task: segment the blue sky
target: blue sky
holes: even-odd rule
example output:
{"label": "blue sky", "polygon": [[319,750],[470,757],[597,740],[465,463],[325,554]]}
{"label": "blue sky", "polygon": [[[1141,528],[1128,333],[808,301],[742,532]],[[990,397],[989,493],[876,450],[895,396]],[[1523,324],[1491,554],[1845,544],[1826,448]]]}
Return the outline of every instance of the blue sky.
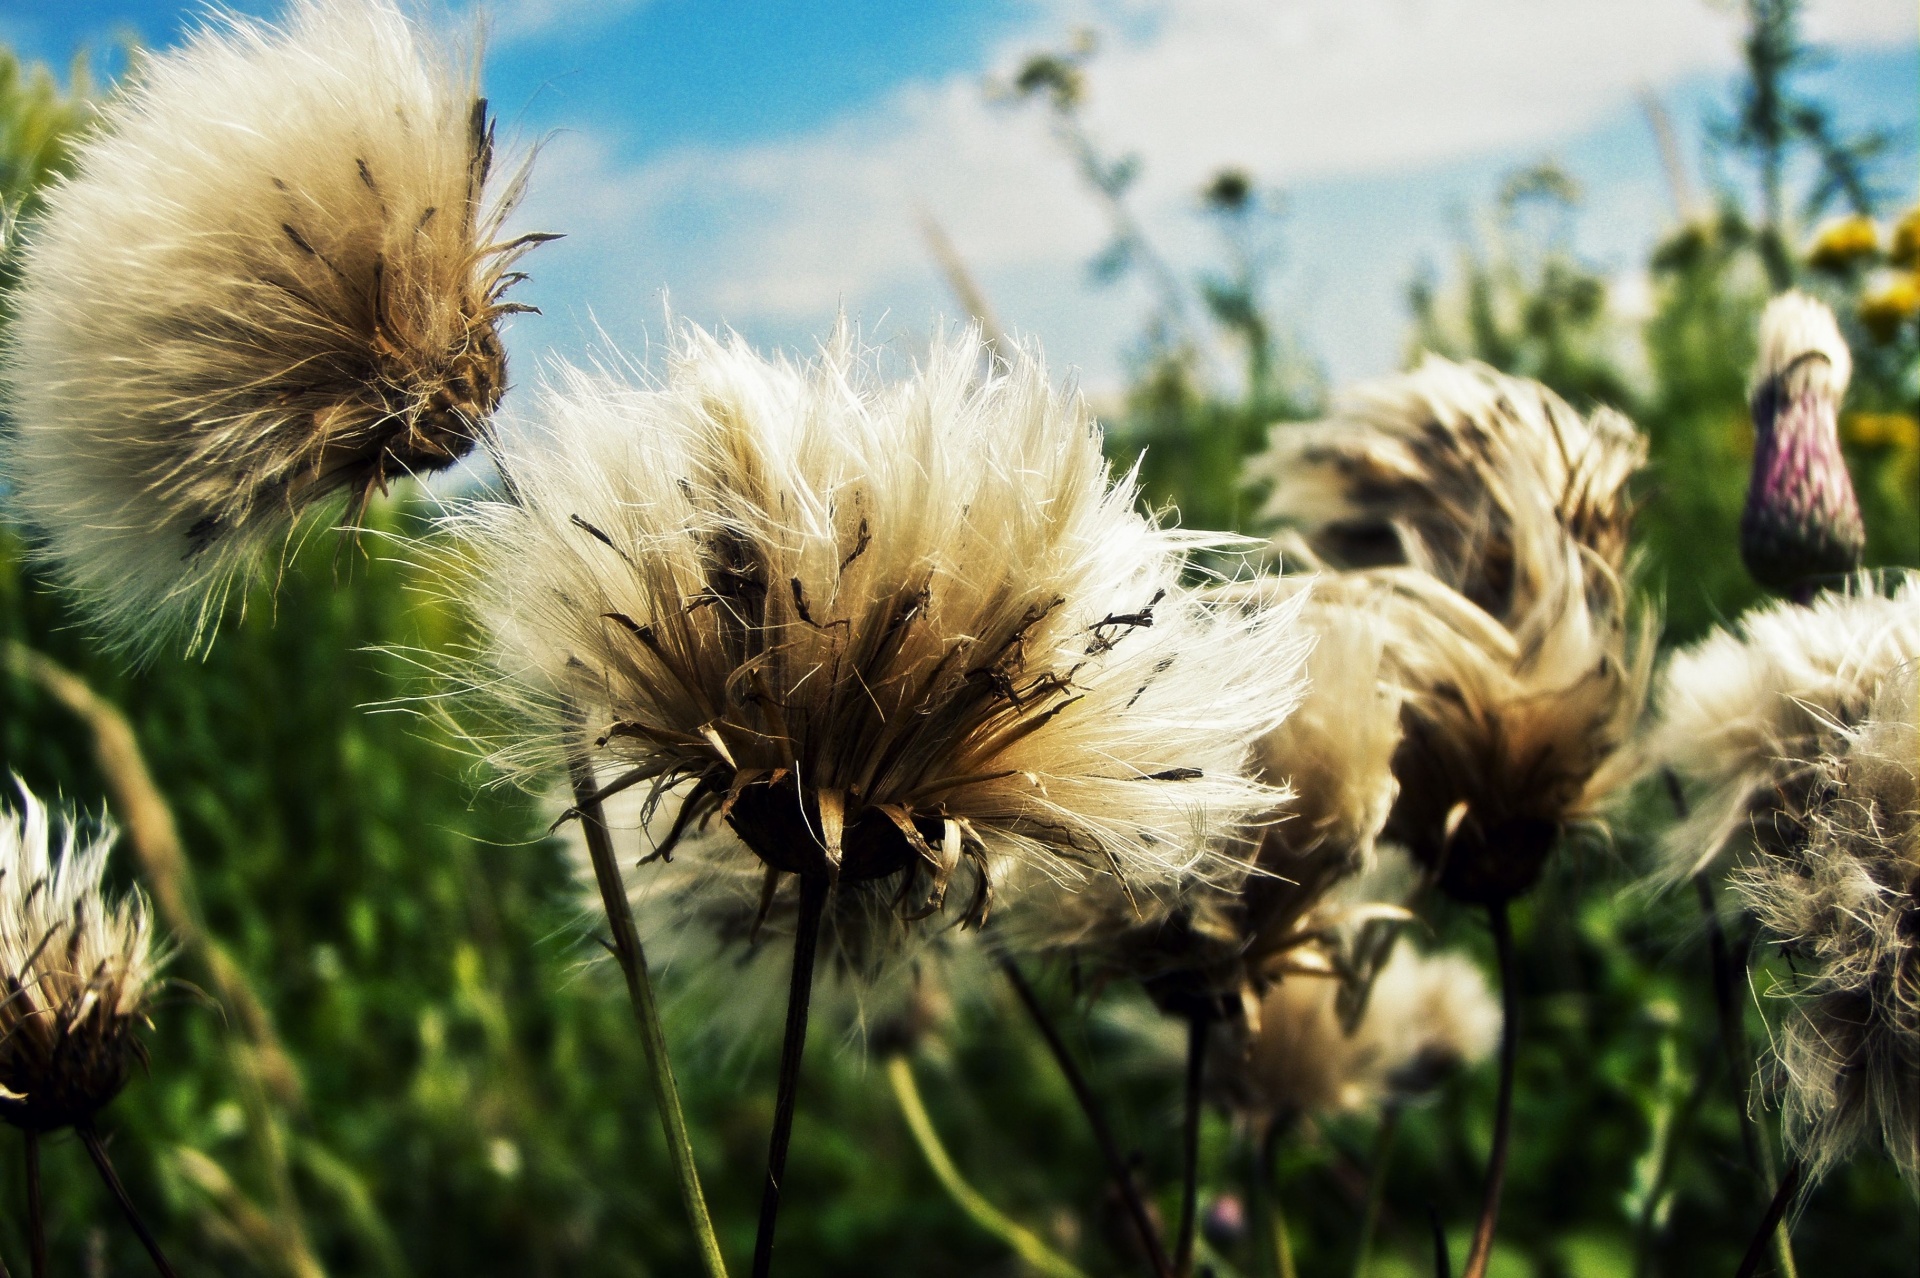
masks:
{"label": "blue sky", "polygon": [[[986,101],[985,81],[1088,24],[1104,36],[1089,71],[1088,127],[1106,148],[1141,155],[1138,211],[1167,256],[1184,272],[1216,260],[1193,194],[1217,167],[1235,163],[1288,195],[1275,295],[1310,350],[1338,381],[1383,372],[1402,358],[1406,283],[1424,261],[1445,267],[1460,231],[1513,166],[1551,156],[1580,179],[1589,196],[1574,229],[1579,251],[1613,273],[1630,306],[1644,249],[1674,216],[1637,92],[1652,89],[1679,125],[1696,186],[1705,191],[1701,119],[1726,97],[1735,68],[1737,26],[1728,5],[1676,0],[1034,0],[800,3],[741,0],[501,0],[492,4],[487,89],[512,133],[543,148],[523,222],[569,234],[534,258],[530,295],[548,315],[523,319],[512,338],[518,360],[550,350],[577,357],[607,339],[632,352],[660,333],[665,313],[736,326],[757,342],[805,349],[843,307],[875,337],[912,347],[955,306],[926,255],[918,218],[930,213],[946,227],[1008,327],[1043,340],[1055,365],[1100,392],[1118,386],[1147,301],[1139,286],[1090,289],[1083,266],[1105,237],[1100,217],[1040,116]],[[1920,119],[1920,16],[1908,0],[1811,0],[1807,26],[1837,59],[1809,80],[1850,124],[1896,128],[1908,144],[1889,180],[1912,190]],[[0,0],[0,38],[54,63],[129,32],[150,46],[176,42],[195,7],[130,0]]]}

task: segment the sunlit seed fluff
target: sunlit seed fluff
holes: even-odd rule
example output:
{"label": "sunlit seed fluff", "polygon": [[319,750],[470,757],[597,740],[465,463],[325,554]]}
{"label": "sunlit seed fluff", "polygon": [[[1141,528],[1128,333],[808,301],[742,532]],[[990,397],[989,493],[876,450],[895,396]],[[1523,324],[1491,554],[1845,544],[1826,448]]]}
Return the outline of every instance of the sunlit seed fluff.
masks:
{"label": "sunlit seed fluff", "polygon": [[1293,597],[1305,600],[1300,624],[1314,638],[1305,696],[1297,709],[1256,744],[1255,763],[1264,779],[1289,791],[1288,801],[1236,851],[1244,863],[1230,878],[1190,884],[1186,891],[1143,898],[1105,882],[1038,889],[1009,909],[1000,941],[1015,951],[1069,955],[1083,973],[1139,980],[1164,1008],[1173,1012],[1201,1011],[1256,1026],[1261,993],[1290,969],[1327,973],[1339,967],[1332,924],[1351,910],[1328,901],[1329,890],[1365,869],[1396,792],[1390,765],[1399,736],[1400,692],[1385,675],[1385,649],[1396,641],[1388,617],[1336,577],[1300,580],[1276,578],[1229,584],[1216,591],[1216,599],[1272,605]]}
{"label": "sunlit seed fluff", "polygon": [[1275,985],[1264,998],[1257,1032],[1245,1054],[1225,1055],[1226,1089],[1238,1107],[1265,1118],[1366,1111],[1418,1102],[1430,1096],[1455,1073],[1486,1058],[1498,1034],[1501,1014],[1482,973],[1467,957],[1456,954],[1423,954],[1402,942],[1378,975],[1364,1013],[1349,1034],[1336,1007],[1338,982],[1300,975]]}
{"label": "sunlit seed fluff", "polygon": [[1755,447],[1748,492],[1740,523],[1740,550],[1747,569],[1761,584],[1781,592],[1804,591],[1809,583],[1834,578],[1858,567],[1865,545],[1865,530],[1838,434],[1839,407],[1851,377],[1852,358],[1829,307],[1797,290],[1775,297],[1762,315],[1750,402],[1755,431]]}
{"label": "sunlit seed fluff", "polygon": [[1306,645],[1289,610],[1217,608],[1181,579],[1188,549],[1209,539],[1156,526],[1136,512],[1132,477],[1111,482],[1097,427],[1081,400],[1053,393],[1037,357],[1021,352],[983,376],[977,339],[940,340],[915,376],[886,383],[843,334],[804,368],[690,330],[676,343],[662,384],[639,388],[600,374],[564,370],[538,406],[543,426],[496,457],[513,499],[479,504],[449,521],[468,554],[462,589],[473,597],[490,642],[475,680],[511,712],[499,763],[524,775],[551,775],[583,748],[605,786],[692,784],[675,825],[722,818],[767,870],[862,884],[908,915],[941,908],[954,881],[968,885],[960,916],[978,921],[1016,869],[1069,879],[1112,874],[1147,892],[1209,858],[1212,846],[1274,806],[1275,790],[1244,775],[1251,744],[1292,708]]}
{"label": "sunlit seed fluff", "polygon": [[146,900],[136,892],[111,901],[101,886],[112,838],[111,830],[85,840],[70,826],[54,831],[46,808],[23,788],[17,813],[0,812],[0,1031],[0,1120],[31,1131],[50,1131],[85,1122],[117,1096],[133,1066],[145,1060],[137,1032],[145,1017],[157,967]]}
{"label": "sunlit seed fluff", "polygon": [[1670,769],[1684,782],[1692,814],[1662,837],[1663,873],[1673,880],[1699,870],[1729,849],[1790,850],[1805,838],[1799,817],[1822,758],[1836,747],[1846,729],[1860,722],[1880,687],[1894,671],[1920,659],[1920,573],[1898,576],[1891,595],[1880,594],[1869,576],[1856,578],[1844,590],[1823,592],[1805,606],[1783,603],[1761,606],[1672,657],[1660,681],[1656,717],[1643,752],[1652,767]]}
{"label": "sunlit seed fluff", "polygon": [[1920,663],[1908,663],[1884,679],[1864,721],[1840,733],[1837,746],[1820,758],[1801,818],[1807,838],[1792,854],[1761,858],[1735,876],[1741,899],[1793,962],[1774,991],[1789,1001],[1789,1010],[1774,1047],[1785,1085],[1786,1137],[1817,1178],[1876,1135],[1916,1194],[1920,1191],[1920,925]]}
{"label": "sunlit seed fluff", "polygon": [[283,27],[217,14],[178,49],[148,56],[76,153],[74,175],[48,191],[44,209],[23,231],[0,387],[13,430],[3,455],[12,513],[39,533],[43,558],[112,641],[140,652],[183,638],[195,646],[302,514],[343,493],[356,508],[395,477],[445,467],[468,452],[505,388],[505,357],[496,331],[515,258],[540,236],[500,243],[499,226],[520,182],[487,196],[494,130],[477,90],[474,61],[438,45],[388,0],[295,0]]}
{"label": "sunlit seed fluff", "polygon": [[1624,566],[1632,504],[1624,485],[1646,458],[1646,442],[1624,416],[1603,407],[1585,418],[1540,383],[1430,356],[1415,371],[1359,386],[1342,397],[1333,416],[1317,424],[1280,424],[1250,471],[1274,483],[1262,515],[1282,526],[1281,547],[1302,539],[1313,557],[1345,569],[1408,563],[1429,572],[1499,619],[1527,611],[1542,589],[1537,566],[1516,539],[1538,541],[1516,526],[1539,517],[1526,486],[1550,493],[1551,514],[1579,546],[1618,573]]}

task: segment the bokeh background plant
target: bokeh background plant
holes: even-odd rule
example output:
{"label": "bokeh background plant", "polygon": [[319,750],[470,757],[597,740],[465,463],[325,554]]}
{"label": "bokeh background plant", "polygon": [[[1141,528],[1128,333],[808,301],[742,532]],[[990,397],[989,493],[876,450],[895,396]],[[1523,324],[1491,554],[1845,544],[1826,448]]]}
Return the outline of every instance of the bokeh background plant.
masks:
{"label": "bokeh background plant", "polygon": [[[204,1272],[633,1275],[689,1272],[691,1256],[616,973],[590,938],[597,921],[545,808],[486,781],[440,719],[388,710],[418,686],[398,651],[459,643],[461,624],[375,534],[350,549],[316,538],[204,658],[127,669],[99,651],[7,532],[0,535],[0,636],[54,659],[124,714],[176,823],[191,880],[175,884],[262,1007],[264,1023],[233,1015],[212,948],[183,952],[151,1041],[152,1067],[108,1113],[122,1170],[173,1253]],[[1920,242],[1911,139],[1847,134],[1795,75],[1809,55],[1786,0],[1748,4],[1746,69],[1718,107],[1711,194],[1681,199],[1673,226],[1646,254],[1651,303],[1631,316],[1565,232],[1587,193],[1553,162],[1525,166],[1491,189],[1445,269],[1407,267],[1407,358],[1431,350],[1544,380],[1580,408],[1609,403],[1633,415],[1653,444],[1638,530],[1643,585],[1663,601],[1664,643],[1685,642],[1756,600],[1735,539],[1751,444],[1745,397],[1756,320],[1768,294],[1791,282],[1833,303],[1857,357],[1841,429],[1877,565],[1920,565]],[[1612,837],[1561,856],[1514,913],[1528,1041],[1520,1061],[1516,1144],[1493,1273],[1542,1278],[1732,1272],[1758,1211],[1714,1019],[1703,932],[1691,894],[1633,892],[1671,810],[1650,790],[1616,820]],[[1065,44],[1011,68],[997,94],[1048,119],[1109,219],[1093,282],[1136,276],[1149,285],[1125,392],[1106,406],[1110,453],[1124,464],[1145,446],[1147,500],[1195,526],[1258,531],[1240,465],[1276,420],[1307,418],[1325,404],[1327,381],[1265,281],[1285,234],[1277,196],[1244,170],[1224,169],[1194,195],[1195,216],[1219,238],[1216,266],[1197,276],[1169,264],[1128,209],[1130,166],[1080,127],[1086,44]],[[926,1167],[861,1038],[825,1021],[808,1060],[781,1243],[790,1272],[1014,1273],[1019,1263],[958,1210]],[[1005,988],[989,983],[919,1041],[913,1066],[942,1139],[999,1205],[1092,1274],[1132,1264],[1123,1220],[1065,1084]],[[1176,1211],[1180,1035],[1134,992],[1084,989],[1061,967],[1040,985],[1101,1087],[1164,1217]],[[662,973],[684,1095],[723,1244],[736,1256],[749,1246],[772,1082],[770,1052],[709,1031],[695,984]],[[1429,1209],[1464,1247],[1491,1123],[1493,1075],[1483,1068],[1401,1120],[1373,1273],[1429,1273]],[[1367,1119],[1311,1122],[1285,1150],[1280,1183],[1301,1274],[1348,1271],[1375,1137]],[[1797,1223],[1796,1248],[1832,1272],[1903,1273],[1920,1247],[1920,1215],[1886,1159],[1863,1156],[1823,1183]],[[0,55],[0,194],[24,218],[109,84]],[[0,769],[97,812],[113,791],[88,724],[17,660],[0,677]],[[56,1271],[136,1273],[144,1262],[73,1142],[53,1140],[46,1155]],[[1203,1203],[1242,1191],[1247,1135],[1213,1112],[1203,1134]],[[1491,964],[1484,928],[1469,910],[1433,903],[1422,927]],[[421,532],[431,504],[416,496],[376,507],[376,534]],[[1256,1272],[1247,1234],[1214,1230],[1220,1271]],[[17,1158],[0,1149],[0,1205],[23,1202]],[[18,1212],[0,1208],[0,1253],[25,1255]],[[1767,1038],[1757,1000],[1746,1000],[1749,1039]],[[113,874],[151,873],[152,863],[121,856]]]}

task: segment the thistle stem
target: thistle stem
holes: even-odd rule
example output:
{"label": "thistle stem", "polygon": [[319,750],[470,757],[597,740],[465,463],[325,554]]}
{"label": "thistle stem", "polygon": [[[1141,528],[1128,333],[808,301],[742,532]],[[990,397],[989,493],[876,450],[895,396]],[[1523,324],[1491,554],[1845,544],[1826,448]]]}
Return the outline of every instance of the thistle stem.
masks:
{"label": "thistle stem", "polygon": [[1365,1278],[1370,1264],[1372,1249],[1383,1205],[1387,1173],[1393,1146],[1402,1112],[1398,1106],[1389,1106],[1383,1113],[1376,1139],[1362,1224],[1352,1278]]}
{"label": "thistle stem", "polygon": [[1291,1126],[1291,1119],[1277,1118],[1268,1124],[1261,1143],[1258,1158],[1262,1184],[1262,1193],[1271,1219],[1274,1266],[1278,1278],[1297,1278],[1295,1261],[1292,1253],[1288,1227],[1278,1188],[1279,1181],[1277,1158],[1282,1139]]}
{"label": "thistle stem", "polygon": [[961,1175],[929,1118],[907,1057],[896,1055],[887,1060],[885,1069],[900,1110],[922,1154],[941,1185],[973,1222],[1009,1246],[1030,1269],[1053,1278],[1086,1278],[1085,1273],[1047,1246],[1038,1236],[998,1210]]}
{"label": "thistle stem", "polygon": [[[1750,1093],[1750,1053],[1743,1012],[1736,995],[1735,966],[1745,968],[1744,955],[1737,965],[1718,911],[1712,880],[1704,870],[1693,875],[1694,887],[1706,927],[1712,983],[1721,1048],[1738,1108],[1737,1118],[1745,1159],[1762,1191],[1776,1184],[1777,1171],[1770,1144],[1752,1113]],[[1782,1278],[1798,1278],[1788,1232],[1780,1229],[1774,1242]],[[1676,815],[1684,821],[1691,813],[1677,774],[1667,768],[1662,774]]]}
{"label": "thistle stem", "polygon": [[75,1129],[96,1167],[103,1181],[116,1200],[127,1220],[163,1278],[178,1278],[157,1242],[147,1227],[119,1178],[97,1133],[89,1123]]}
{"label": "thistle stem", "polygon": [[1182,1197],[1174,1260],[1175,1271],[1179,1278],[1187,1278],[1192,1269],[1197,1218],[1199,1165],[1199,1141],[1202,1113],[1202,1086],[1211,1018],[1206,1012],[1197,1010],[1189,1013],[1182,1140]]}
{"label": "thistle stem", "polygon": [[1494,1130],[1480,1212],[1463,1273],[1463,1278],[1484,1278],[1489,1259],[1503,1191],[1511,1134],[1512,1109],[1519,1031],[1519,1004],[1514,946],[1507,903],[1498,900],[1487,907],[1500,972],[1503,1016],[1499,1062],[1499,1078]]}
{"label": "thistle stem", "polygon": [[1136,1231],[1156,1278],[1173,1278],[1173,1272],[1160,1239],[1126,1161],[1090,1085],[1027,980],[1011,960],[1002,960],[1001,966],[1021,1002],[1038,1029],[1079,1104]]}
{"label": "thistle stem", "polygon": [[1764,1215],[1760,1227],[1753,1236],[1734,1278],[1753,1278],[1776,1232],[1784,1234],[1781,1223],[1800,1182],[1803,1168],[1796,1160],[1782,1178]]}
{"label": "thistle stem", "polygon": [[800,899],[774,1116],[752,1268],[753,1278],[767,1278],[771,1271],[773,1249],[809,1014],[812,982],[819,932],[831,881],[820,875],[801,875]]}
{"label": "thistle stem", "polygon": [[25,1132],[25,1166],[30,1240],[30,1272],[34,1278],[47,1278],[47,1258],[41,1176],[39,1133],[29,1130]]}
{"label": "thistle stem", "polygon": [[707,1278],[726,1278],[726,1268],[707,1208],[668,1053],[664,1029],[639,936],[597,792],[592,765],[578,755],[571,764],[571,780],[580,822],[613,939],[613,953],[622,970],[641,1037],[670,1160]]}

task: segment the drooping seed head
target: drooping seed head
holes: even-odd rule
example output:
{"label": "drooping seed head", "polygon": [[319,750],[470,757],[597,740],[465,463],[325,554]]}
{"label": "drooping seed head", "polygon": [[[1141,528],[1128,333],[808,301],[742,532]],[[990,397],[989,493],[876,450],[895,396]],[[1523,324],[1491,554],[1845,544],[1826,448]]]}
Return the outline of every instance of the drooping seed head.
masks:
{"label": "drooping seed head", "polygon": [[1748,492],[1739,530],[1742,560],[1757,582],[1785,594],[1847,573],[1858,567],[1865,545],[1864,526],[1838,435],[1838,410],[1851,377],[1852,357],[1829,308],[1797,290],[1772,299],[1761,319],[1759,353],[1754,370],[1749,404],[1755,428],[1755,448]]}
{"label": "drooping seed head", "polygon": [[147,903],[136,891],[116,901],[105,895],[102,880],[112,839],[111,830],[84,842],[69,825],[56,838],[46,808],[22,788],[18,813],[0,813],[0,996],[0,1119],[28,1131],[52,1131],[87,1121],[120,1092],[132,1068],[145,1060],[139,1037],[157,968]]}
{"label": "drooping seed head", "polygon": [[498,327],[515,258],[541,236],[500,242],[499,227],[521,184],[488,194],[494,132],[470,62],[437,45],[389,0],[295,0],[284,27],[217,15],[178,49],[149,57],[77,151],[73,176],[55,186],[23,232],[0,387],[13,427],[3,458],[13,513],[39,533],[43,558],[111,641],[142,654],[182,636],[194,647],[301,516],[343,494],[357,508],[397,477],[444,468],[467,454],[507,385]]}

